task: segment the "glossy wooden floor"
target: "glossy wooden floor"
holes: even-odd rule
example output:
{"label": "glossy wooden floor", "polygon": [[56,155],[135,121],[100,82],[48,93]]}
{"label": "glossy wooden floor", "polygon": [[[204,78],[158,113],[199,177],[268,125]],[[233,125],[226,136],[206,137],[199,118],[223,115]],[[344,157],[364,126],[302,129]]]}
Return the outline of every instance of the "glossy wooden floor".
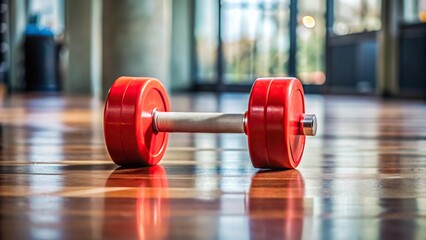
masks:
{"label": "glossy wooden floor", "polygon": [[[4,100],[0,108],[0,155],[1,239],[159,239],[163,238],[184,239],[426,239],[426,106],[425,102],[405,101],[383,102],[373,98],[308,96],[307,105],[308,111],[317,114],[319,122],[319,135],[308,139],[303,160],[297,170],[281,171],[262,171],[252,168],[247,150],[246,139],[241,135],[176,134],[171,137],[167,153],[160,166],[140,169],[122,169],[112,164],[104,147],[102,131],[102,102],[87,98],[20,96]],[[219,98],[207,94],[194,96],[175,96],[172,101],[173,109],[178,111],[193,110],[238,112],[246,109],[247,95],[225,95]]]}

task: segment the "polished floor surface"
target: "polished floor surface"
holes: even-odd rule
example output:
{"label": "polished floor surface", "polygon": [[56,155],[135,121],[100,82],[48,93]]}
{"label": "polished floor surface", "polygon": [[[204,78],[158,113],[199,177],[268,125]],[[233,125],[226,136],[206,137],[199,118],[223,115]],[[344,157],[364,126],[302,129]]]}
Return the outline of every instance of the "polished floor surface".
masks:
{"label": "polished floor surface", "polygon": [[[297,170],[279,171],[261,171],[251,166],[244,135],[172,134],[166,156],[158,167],[123,170],[112,163],[104,147],[102,128],[102,102],[87,98],[69,98],[54,96],[15,96],[0,103],[0,211],[1,239],[263,239],[426,239],[426,103],[419,101],[383,101],[373,98],[324,96],[307,96],[307,111],[317,114],[319,122],[318,136],[308,138],[303,160]],[[238,112],[246,110],[247,95],[230,94],[220,96],[204,94],[192,96],[173,96],[172,107],[178,111],[192,110]]]}

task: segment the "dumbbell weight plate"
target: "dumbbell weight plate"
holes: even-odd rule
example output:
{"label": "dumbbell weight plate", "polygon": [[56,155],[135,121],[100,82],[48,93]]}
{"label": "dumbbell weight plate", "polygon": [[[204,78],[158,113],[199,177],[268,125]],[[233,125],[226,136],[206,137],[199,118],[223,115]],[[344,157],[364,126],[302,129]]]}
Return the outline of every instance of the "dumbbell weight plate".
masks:
{"label": "dumbbell weight plate", "polygon": [[254,83],[252,87],[249,99],[247,115],[246,132],[248,139],[248,145],[250,156],[252,163],[255,168],[270,168],[270,166],[267,152],[266,135],[266,118],[265,120],[267,102],[269,90],[272,79],[264,78],[258,78]]}
{"label": "dumbbell weight plate", "polygon": [[157,79],[148,78],[121,77],[115,81],[109,92],[104,112],[104,131],[107,148],[113,161],[117,164],[122,166],[143,165],[155,165],[160,161],[165,152],[168,140],[168,133],[163,132],[154,134],[152,126],[152,113],[154,109],[161,111],[169,111],[170,108],[167,94],[162,84]]}
{"label": "dumbbell weight plate", "polygon": [[275,168],[296,168],[300,162],[303,152],[305,144],[306,136],[300,134],[300,127],[299,125],[305,111],[304,96],[302,84],[297,78],[276,78],[271,83],[268,99],[266,114],[267,124],[266,128],[267,144],[268,157],[270,162],[270,167]]}
{"label": "dumbbell weight plate", "polygon": [[305,111],[303,87],[298,79],[292,78],[262,78],[256,80],[251,92],[247,115],[247,123],[246,128],[248,139],[250,155],[254,167],[261,168],[295,168],[300,162],[304,147],[306,137],[299,134],[299,123]]}

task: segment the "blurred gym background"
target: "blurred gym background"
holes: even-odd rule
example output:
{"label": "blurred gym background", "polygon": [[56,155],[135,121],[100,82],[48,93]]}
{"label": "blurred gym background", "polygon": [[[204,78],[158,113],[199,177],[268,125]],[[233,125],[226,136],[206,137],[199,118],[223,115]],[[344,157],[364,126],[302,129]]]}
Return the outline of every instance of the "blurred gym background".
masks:
{"label": "blurred gym background", "polygon": [[199,91],[231,91],[248,92],[252,83],[259,76],[297,76],[303,81],[307,93],[348,94],[373,95],[387,97],[426,97],[426,0],[316,0],[91,0],[0,0],[1,5],[0,50],[0,87],[2,95],[30,92],[51,92],[72,95],[91,95],[103,98],[114,80],[121,75],[136,76],[152,76],[160,79],[171,92]]}

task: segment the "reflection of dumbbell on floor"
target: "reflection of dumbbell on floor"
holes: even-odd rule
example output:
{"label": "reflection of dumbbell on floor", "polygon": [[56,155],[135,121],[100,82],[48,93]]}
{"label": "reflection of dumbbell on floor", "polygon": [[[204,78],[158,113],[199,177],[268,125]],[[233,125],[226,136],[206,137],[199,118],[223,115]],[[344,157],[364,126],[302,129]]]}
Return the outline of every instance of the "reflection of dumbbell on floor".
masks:
{"label": "reflection of dumbbell on floor", "polygon": [[245,133],[248,138],[250,156],[254,167],[263,168],[296,168],[300,162],[304,150],[306,135],[314,136],[316,132],[316,116],[311,114],[305,114],[303,85],[296,78],[260,78],[256,80],[252,88],[247,112],[239,114],[215,113],[170,112],[168,96],[163,86],[157,79],[149,78],[121,77],[115,81],[109,92],[105,107],[104,118],[104,126],[106,145],[111,157],[116,164],[123,166],[144,166],[158,164],[165,152],[168,140],[168,132],[230,133]]}

